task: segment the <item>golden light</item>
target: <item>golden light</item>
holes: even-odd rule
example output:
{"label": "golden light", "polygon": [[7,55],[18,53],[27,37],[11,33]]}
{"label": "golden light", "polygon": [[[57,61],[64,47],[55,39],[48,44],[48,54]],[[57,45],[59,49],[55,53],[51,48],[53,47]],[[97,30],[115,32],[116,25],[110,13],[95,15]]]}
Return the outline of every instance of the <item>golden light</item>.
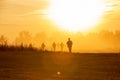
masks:
{"label": "golden light", "polygon": [[57,72],[57,75],[60,75],[61,73],[62,72]]}
{"label": "golden light", "polygon": [[63,29],[74,32],[79,31],[83,32],[90,29],[94,26],[99,22],[100,18],[104,12],[105,10],[105,6],[103,2],[101,1],[103,0],[50,0],[50,5],[51,5],[48,10],[48,18],[49,16],[51,20],[52,19],[61,29]]}

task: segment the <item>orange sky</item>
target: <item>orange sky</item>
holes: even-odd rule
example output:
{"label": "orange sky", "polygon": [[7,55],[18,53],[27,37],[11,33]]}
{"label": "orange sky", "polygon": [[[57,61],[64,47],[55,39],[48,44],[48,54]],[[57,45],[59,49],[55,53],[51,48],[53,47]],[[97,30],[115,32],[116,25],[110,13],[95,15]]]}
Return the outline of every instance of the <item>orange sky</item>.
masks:
{"label": "orange sky", "polygon": [[[43,12],[43,11],[49,7],[49,0],[0,0],[0,35],[4,34],[5,35],[9,36],[11,38],[16,37],[14,36],[18,35],[18,32],[25,30],[27,30],[33,33],[39,32],[42,31],[47,31],[45,32],[57,30],[57,27],[54,26],[54,23],[50,23],[53,22],[49,20]],[[100,24],[98,29],[120,29],[120,8],[119,10],[120,4],[119,6],[120,2],[119,0],[103,0],[107,2],[107,6],[109,6],[113,8],[114,9],[110,11],[105,13],[105,15],[103,17],[103,22]],[[39,14],[38,12],[39,10]],[[115,6],[112,6],[113,5]]]}

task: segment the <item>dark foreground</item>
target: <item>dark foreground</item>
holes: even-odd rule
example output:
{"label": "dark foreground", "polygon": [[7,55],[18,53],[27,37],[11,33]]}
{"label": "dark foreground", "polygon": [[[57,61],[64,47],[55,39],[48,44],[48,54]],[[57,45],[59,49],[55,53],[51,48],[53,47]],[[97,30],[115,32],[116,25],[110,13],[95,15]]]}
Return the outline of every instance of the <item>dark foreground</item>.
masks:
{"label": "dark foreground", "polygon": [[[73,53],[75,54],[63,53],[48,53],[30,52],[0,52],[0,80],[120,80],[120,54],[98,54],[90,54],[92,53],[86,54],[81,54]],[[58,71],[58,75],[57,73]]]}

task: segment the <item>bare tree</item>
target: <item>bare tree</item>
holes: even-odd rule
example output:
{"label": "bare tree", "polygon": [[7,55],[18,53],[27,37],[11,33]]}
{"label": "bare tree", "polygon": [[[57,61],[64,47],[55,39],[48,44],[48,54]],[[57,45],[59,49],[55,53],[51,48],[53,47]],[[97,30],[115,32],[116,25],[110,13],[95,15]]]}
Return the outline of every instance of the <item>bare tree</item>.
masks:
{"label": "bare tree", "polygon": [[20,32],[18,37],[16,37],[15,42],[18,46],[18,43],[20,46],[21,42],[24,46],[26,45],[27,46],[31,43],[32,39],[32,38],[31,34],[27,31],[23,31],[21,32]]}
{"label": "bare tree", "polygon": [[1,35],[0,38],[0,45],[4,45],[2,46],[7,45],[7,38],[3,35]]}
{"label": "bare tree", "polygon": [[47,38],[47,36],[45,32],[39,32],[41,33],[37,33],[35,36],[33,40],[35,45],[38,47],[40,46],[41,43],[42,45],[42,42],[46,42]]}

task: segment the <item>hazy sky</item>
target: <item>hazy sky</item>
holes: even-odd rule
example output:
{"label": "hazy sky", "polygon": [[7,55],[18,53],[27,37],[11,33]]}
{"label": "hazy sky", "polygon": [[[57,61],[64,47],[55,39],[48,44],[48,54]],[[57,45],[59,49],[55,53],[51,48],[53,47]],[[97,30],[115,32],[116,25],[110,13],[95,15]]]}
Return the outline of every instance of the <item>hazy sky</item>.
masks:
{"label": "hazy sky", "polygon": [[[10,35],[10,37],[13,37],[17,35],[17,32],[24,31],[22,30],[27,30],[34,33],[41,31],[47,30],[46,31],[50,30],[48,31],[57,30],[54,28],[58,28],[52,25],[54,24],[50,22],[53,22],[49,20],[43,12],[49,7],[49,1],[51,0],[0,0],[0,35],[3,34],[8,35],[6,36]],[[103,17],[103,21],[101,25],[99,25],[99,28],[102,29],[120,29],[120,0],[103,0],[105,1],[107,6],[108,6],[113,9],[111,10],[106,12]]]}
{"label": "hazy sky", "polygon": [[[48,1],[46,0],[0,0],[0,34],[11,35],[11,37],[15,36],[19,33],[16,33],[24,30],[26,30],[32,32],[37,32],[42,31],[46,29],[46,31],[51,29],[55,27],[52,27],[50,21],[44,17],[46,16],[44,14],[43,16],[42,10],[46,9],[47,7],[48,9]],[[38,10],[39,12],[39,13],[37,12]],[[47,30],[46,28],[47,26]]]}

